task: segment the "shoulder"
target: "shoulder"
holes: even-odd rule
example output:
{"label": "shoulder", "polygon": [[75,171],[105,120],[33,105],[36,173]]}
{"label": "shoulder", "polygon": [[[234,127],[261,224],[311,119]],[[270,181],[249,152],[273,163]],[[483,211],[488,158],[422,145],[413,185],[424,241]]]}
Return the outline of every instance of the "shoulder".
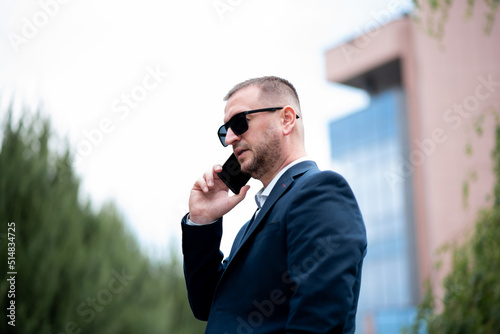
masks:
{"label": "shoulder", "polygon": [[349,211],[357,216],[359,215],[359,209],[357,201],[351,187],[343,176],[331,170],[322,171],[318,170],[309,170],[296,180],[296,184],[292,192],[289,203],[291,212],[298,209],[302,208],[306,210],[313,208],[334,214],[332,211],[342,212],[343,211]]}
{"label": "shoulder", "polygon": [[287,177],[287,175],[300,183],[307,181],[309,182],[315,180],[319,182],[329,182],[334,183],[341,182],[345,182],[345,179],[339,174],[333,171],[329,170],[320,170],[315,162],[311,160],[305,160],[293,166],[287,171],[283,177]]}
{"label": "shoulder", "polygon": [[282,177],[283,185],[288,184],[291,186],[289,190],[288,199],[293,201],[296,200],[303,201],[307,197],[325,199],[325,197],[332,197],[345,196],[349,198],[354,198],[354,194],[345,178],[337,172],[330,170],[320,170],[315,162],[310,160],[306,160],[294,166]]}
{"label": "shoulder", "polygon": [[330,170],[326,170],[322,171],[318,169],[311,169],[304,173],[301,177],[296,180],[301,189],[303,190],[328,187],[343,188],[350,188],[347,181],[343,176],[336,172]]}
{"label": "shoulder", "polygon": [[364,238],[365,232],[363,219],[356,199],[352,190],[345,178],[340,174],[330,170],[322,171],[318,170],[308,170],[296,180],[293,191],[287,203],[286,212],[286,224],[288,233],[307,233],[316,237],[320,235],[349,235],[358,237],[359,241],[362,242],[361,247],[365,244]]}

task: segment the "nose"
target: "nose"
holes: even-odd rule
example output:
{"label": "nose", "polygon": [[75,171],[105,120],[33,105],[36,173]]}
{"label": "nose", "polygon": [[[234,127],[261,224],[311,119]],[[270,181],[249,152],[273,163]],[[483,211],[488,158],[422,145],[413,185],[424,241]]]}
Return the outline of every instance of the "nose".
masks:
{"label": "nose", "polygon": [[225,139],[225,142],[227,146],[231,145],[235,142],[240,140],[240,136],[238,136],[235,134],[234,133],[230,127],[227,131]]}

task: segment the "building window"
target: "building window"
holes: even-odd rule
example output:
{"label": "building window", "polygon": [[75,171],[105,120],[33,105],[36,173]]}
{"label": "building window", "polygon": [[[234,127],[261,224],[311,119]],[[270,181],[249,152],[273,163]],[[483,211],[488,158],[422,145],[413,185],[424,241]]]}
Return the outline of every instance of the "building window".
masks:
{"label": "building window", "polygon": [[394,86],[372,96],[370,105],[365,109],[331,122],[329,126],[332,165],[334,170],[343,175],[349,182],[359,203],[367,227],[368,251],[364,263],[358,311],[358,333],[399,333],[402,326],[406,326],[410,323],[415,312],[418,279],[416,275],[415,245],[415,236],[413,232],[413,210],[411,206],[411,179],[407,178],[399,182],[389,182],[386,177],[387,171],[395,170],[399,161],[407,153],[406,108],[403,88]]}

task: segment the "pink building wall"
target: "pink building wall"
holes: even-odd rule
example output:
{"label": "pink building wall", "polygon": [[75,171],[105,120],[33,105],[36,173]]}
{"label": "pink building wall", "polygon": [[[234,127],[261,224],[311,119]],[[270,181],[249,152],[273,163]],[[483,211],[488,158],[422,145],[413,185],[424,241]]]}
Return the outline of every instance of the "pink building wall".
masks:
{"label": "pink building wall", "polygon": [[[449,258],[444,257],[443,268],[438,275],[431,269],[437,258],[436,251],[446,243],[460,240],[471,232],[479,210],[492,204],[493,179],[491,154],[494,142],[494,111],[500,116],[500,21],[498,16],[490,36],[484,32],[486,7],[483,2],[476,2],[474,13],[469,20],[465,20],[466,6],[464,2],[453,2],[441,42],[430,36],[414,19],[406,17],[389,23],[375,30],[328,51],[326,55],[328,81],[344,83],[357,76],[395,59],[400,59],[403,85],[407,94],[407,102],[410,144],[410,155],[405,157],[407,172],[403,177],[412,176],[415,217],[419,282],[430,277],[436,291],[441,295],[440,283],[445,272],[449,269]],[[464,187],[465,183],[469,183],[468,205],[464,205]],[[483,135],[477,135],[476,124],[481,124]],[[390,5],[387,10],[391,13]]]}

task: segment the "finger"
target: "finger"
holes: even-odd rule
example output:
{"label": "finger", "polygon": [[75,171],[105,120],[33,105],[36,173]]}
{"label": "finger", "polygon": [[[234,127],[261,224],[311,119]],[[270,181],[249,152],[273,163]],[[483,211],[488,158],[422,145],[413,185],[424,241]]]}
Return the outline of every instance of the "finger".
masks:
{"label": "finger", "polygon": [[213,177],[219,179],[220,179],[218,175],[222,170],[222,166],[219,164],[217,164],[213,166],[213,171],[212,169],[213,175]]}
{"label": "finger", "polygon": [[217,164],[213,166],[213,169],[214,173],[220,173],[222,170],[222,166],[219,164]]}
{"label": "finger", "polygon": [[195,182],[195,188],[201,189],[204,192],[208,192],[208,186],[206,181],[204,177],[200,178]]}
{"label": "finger", "polygon": [[212,187],[214,184],[214,179],[215,175],[212,168],[212,170],[207,170],[204,174],[204,178],[206,183],[208,187]]}
{"label": "finger", "polygon": [[242,196],[243,197],[242,200],[245,197],[251,186],[250,185],[246,185],[242,187],[239,194],[238,195],[238,196]]}

